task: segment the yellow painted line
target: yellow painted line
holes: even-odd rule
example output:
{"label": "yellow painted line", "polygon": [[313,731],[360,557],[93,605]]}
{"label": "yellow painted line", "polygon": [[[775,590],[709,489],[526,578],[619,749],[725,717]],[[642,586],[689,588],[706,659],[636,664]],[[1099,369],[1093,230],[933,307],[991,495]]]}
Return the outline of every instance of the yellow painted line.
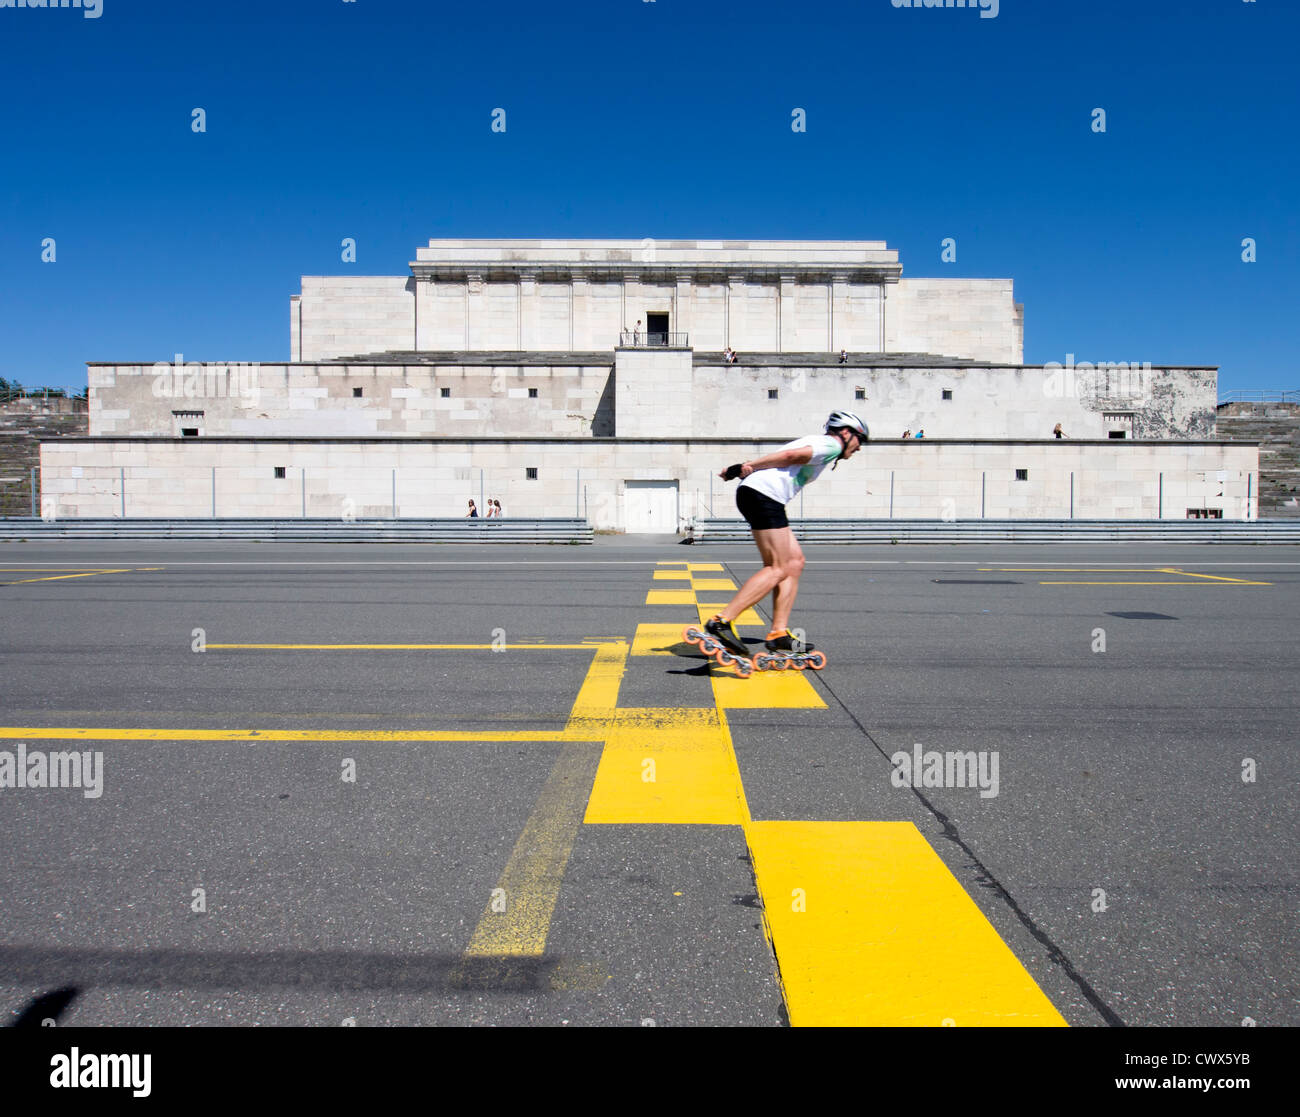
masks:
{"label": "yellow painted line", "polygon": [[1149,567],[1139,568],[1065,568],[1059,567],[1037,568],[1012,568],[1001,567],[997,568],[977,568],[978,572],[1034,572],[1067,573],[1153,573],[1171,572],[1160,568]]}
{"label": "yellow painted line", "polygon": [[587,824],[661,824],[742,825],[748,820],[748,810],[725,714],[715,709],[647,709],[616,710],[605,730],[605,743],[584,820]]}
{"label": "yellow painted line", "polygon": [[904,822],[768,822],[751,822],[746,829],[766,921],[773,941],[791,1025],[799,1026],[1066,1026],[1061,1016],[913,824]]}
{"label": "yellow painted line", "polygon": [[1243,585],[1272,585],[1265,582],[1195,573],[1177,569],[1166,569],[1162,572],[1190,578],[1198,578],[1218,582]]}
{"label": "yellow painted line", "polygon": [[737,588],[733,580],[726,578],[692,578],[692,589],[696,591],[727,591],[734,592]]}
{"label": "yellow painted line", "polygon": [[724,569],[724,565],[717,563],[687,563],[687,569],[692,572],[722,572]]}
{"label": "yellow painted line", "polygon": [[728,709],[745,708],[826,708],[826,704],[812,685],[808,676],[811,672],[787,669],[782,671],[754,671],[747,679],[717,671],[711,673],[716,707]]}
{"label": "yellow painted line", "polygon": [[570,742],[563,748],[546,781],[465,952],[465,957],[503,956],[534,957],[543,954],[567,864],[582,818],[600,750],[598,742]]}
{"label": "yellow painted line", "polygon": [[75,727],[0,727],[0,739],[51,740],[91,740],[297,742],[305,741],[438,742],[551,742],[577,739],[578,735],[566,730],[452,731],[410,730],[214,730],[159,728]]}
{"label": "yellow painted line", "polygon": [[652,573],[655,580],[678,580],[691,581],[691,573],[687,570],[657,570]]}
{"label": "yellow painted line", "polygon": [[1234,584],[1166,581],[1160,582],[1150,581],[1040,581],[1039,585],[1100,586],[1177,586],[1199,588],[1247,588],[1270,585],[1270,583],[1256,582],[1232,583]]}
{"label": "yellow painted line", "polygon": [[[568,729],[576,734],[584,731],[589,722],[600,723],[617,705],[619,691],[626,666],[628,647],[626,643],[607,642],[599,645],[570,712]],[[599,739],[594,736],[583,739]]]}
{"label": "yellow painted line", "polygon": [[[206,649],[301,650],[480,650],[493,651],[498,646],[491,644],[401,644],[397,643],[317,644],[263,643],[206,643]],[[506,642],[503,651],[530,650],[593,650],[604,645],[595,643],[566,644],[514,643]]]}
{"label": "yellow painted line", "polygon": [[[744,626],[762,627],[767,632],[767,624],[757,612],[755,608],[751,607],[738,616],[733,625],[737,627]],[[727,602],[718,602],[710,604],[699,603],[698,607],[700,623],[706,622],[721,611],[725,606]]]}
{"label": "yellow painted line", "polygon": [[687,590],[649,590],[644,604],[649,606],[656,605],[694,605],[697,601],[694,591],[687,588]]}
{"label": "yellow painted line", "polygon": [[[1225,577],[1211,573],[1194,573],[1174,567],[1020,567],[978,567],[981,573],[1149,573],[1168,573],[1182,577],[1194,577],[1228,585],[1274,585],[1269,581],[1253,581],[1239,577]],[[1066,581],[1054,579],[1048,581],[1040,581],[1039,585],[1196,585],[1179,581]]]}
{"label": "yellow painted line", "polygon": [[630,654],[634,656],[658,655],[663,656],[675,654],[672,648],[684,646],[683,633],[685,625],[678,623],[638,623],[632,644]]}
{"label": "yellow painted line", "polygon": [[114,569],[96,570],[80,573],[56,575],[38,578],[30,578],[11,581],[0,584],[13,585],[88,577],[101,575],[131,572],[129,568],[123,569]]}

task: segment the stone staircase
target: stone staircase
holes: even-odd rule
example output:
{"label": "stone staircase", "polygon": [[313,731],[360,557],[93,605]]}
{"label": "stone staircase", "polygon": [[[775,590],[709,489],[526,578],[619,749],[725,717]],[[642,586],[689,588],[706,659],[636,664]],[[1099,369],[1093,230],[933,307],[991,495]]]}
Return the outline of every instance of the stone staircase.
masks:
{"label": "stone staircase", "polygon": [[1217,438],[1258,443],[1260,448],[1259,513],[1260,518],[1300,518],[1300,404],[1271,402],[1265,403],[1236,402],[1219,405],[1217,412]]}
{"label": "stone staircase", "polygon": [[52,401],[44,407],[39,399],[25,399],[0,407],[0,516],[30,516],[32,511],[31,468],[39,466],[39,442],[67,435],[83,435],[88,433],[88,414],[84,411],[70,409],[68,400]]}

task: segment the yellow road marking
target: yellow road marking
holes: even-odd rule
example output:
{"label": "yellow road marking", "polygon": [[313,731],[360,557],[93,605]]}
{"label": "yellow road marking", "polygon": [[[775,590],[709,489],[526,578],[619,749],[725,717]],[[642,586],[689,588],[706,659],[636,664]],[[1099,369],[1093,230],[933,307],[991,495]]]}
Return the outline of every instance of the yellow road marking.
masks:
{"label": "yellow road marking", "polygon": [[503,956],[527,957],[543,955],[563,879],[591,787],[593,774],[601,749],[597,742],[569,742],[564,746],[543,787],[496,886],[497,904],[490,898],[466,950],[464,957]]}
{"label": "yellow road marking", "polygon": [[638,623],[630,654],[634,656],[654,655],[659,656],[670,656],[675,654],[672,648],[684,645],[683,632],[685,625],[677,623]]}
{"label": "yellow road marking", "polygon": [[0,739],[82,740],[199,741],[290,742],[314,741],[433,742],[544,742],[576,740],[578,735],[565,730],[453,731],[408,730],[215,730],[156,728],[71,727],[0,727]]}
{"label": "yellow road marking", "polygon": [[[1218,583],[1242,586],[1267,586],[1273,583],[1195,573],[1176,568],[1064,568],[1060,567],[1040,568],[1017,568],[999,567],[995,568],[978,568],[980,572],[1004,572],[1086,573],[1090,574],[1115,573],[1166,574],[1192,579],[1203,579]],[[1041,581],[1039,585],[1105,585],[1128,586],[1173,585],[1194,585],[1200,583],[1161,581],[1083,581],[1054,579]]]}
{"label": "yellow road marking", "polygon": [[[280,643],[206,643],[206,649],[299,650],[479,650],[494,651],[499,645],[487,644],[466,644],[338,643],[334,644]],[[525,643],[511,643],[507,642],[501,650],[592,650],[602,646],[597,643],[559,644]]]}
{"label": "yellow road marking", "polygon": [[1082,568],[1049,567],[1045,568],[1012,568],[1001,567],[997,568],[977,568],[978,572],[1038,572],[1061,573],[1157,573],[1168,572],[1163,568],[1146,567],[1142,568],[1096,568],[1092,567]]}
{"label": "yellow road marking", "polygon": [[708,578],[702,579],[692,578],[692,589],[696,591],[736,591],[737,587],[732,579],[724,578]]}
{"label": "yellow road marking", "polygon": [[1065,1026],[1065,1021],[913,824],[901,822],[769,822],[751,822],[746,830],[767,924],[773,941],[791,1025],[941,1026],[947,1020],[958,1026],[1022,1025]]}
{"label": "yellow road marking", "polygon": [[716,706],[720,708],[826,708],[826,704],[811,684],[806,672],[792,669],[779,671],[756,671],[746,679],[714,671],[711,675]]}
{"label": "yellow road marking", "polygon": [[647,592],[645,605],[696,605],[697,599],[694,590],[690,589],[683,590],[652,590]]}
{"label": "yellow road marking", "polygon": [[1266,582],[1195,573],[1177,569],[1166,569],[1161,572],[1180,575],[1184,577],[1205,579],[1217,582],[1246,585],[1271,585]]}
{"label": "yellow road marking", "polygon": [[1064,581],[1048,580],[1039,582],[1040,585],[1099,586],[1177,586],[1199,588],[1213,588],[1217,586],[1223,588],[1245,588],[1272,585],[1264,582],[1250,582],[1236,583],[1230,586],[1222,583],[1213,583],[1209,585],[1194,582],[1156,581]]}
{"label": "yellow road marking", "polygon": [[605,745],[587,806],[586,824],[663,824],[742,825],[749,817],[725,714],[715,709],[646,709],[615,710],[603,730]]}
{"label": "yellow road marking", "polygon": [[88,577],[101,575],[131,572],[129,568],[121,569],[101,569],[93,570],[82,573],[75,573],[47,576],[47,577],[23,579],[6,582],[1,584],[13,585]]}
{"label": "yellow road marking", "polygon": [[675,580],[690,581],[692,576],[689,570],[657,570],[653,572],[653,580]]}

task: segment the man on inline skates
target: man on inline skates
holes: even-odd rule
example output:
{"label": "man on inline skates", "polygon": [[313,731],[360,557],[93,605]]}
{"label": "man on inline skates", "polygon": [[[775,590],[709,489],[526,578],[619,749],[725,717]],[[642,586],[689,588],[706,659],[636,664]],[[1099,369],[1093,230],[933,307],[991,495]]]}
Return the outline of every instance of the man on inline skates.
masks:
{"label": "man on inline skates", "polygon": [[795,641],[788,626],[804,562],[802,550],[790,527],[784,508],[804,487],[819,476],[828,464],[852,457],[870,437],[866,424],[852,412],[836,410],[829,415],[823,435],[800,438],[771,453],[731,466],[719,474],[725,480],[741,478],[737,493],[737,508],[750,526],[764,564],[739,590],[727,606],[704,625],[704,631],[734,654],[748,658],[750,653],[733,628],[734,619],[769,593],[773,593],[773,624],[765,640],[768,652],[806,654],[813,651],[813,645]]}

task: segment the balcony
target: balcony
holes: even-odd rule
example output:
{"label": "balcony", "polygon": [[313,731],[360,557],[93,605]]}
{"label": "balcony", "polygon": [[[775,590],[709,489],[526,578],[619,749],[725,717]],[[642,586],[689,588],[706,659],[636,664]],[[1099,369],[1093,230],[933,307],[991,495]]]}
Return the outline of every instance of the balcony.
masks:
{"label": "balcony", "polygon": [[643,331],[625,330],[619,334],[619,348],[673,348],[682,349],[689,348],[689,334],[684,332]]}

